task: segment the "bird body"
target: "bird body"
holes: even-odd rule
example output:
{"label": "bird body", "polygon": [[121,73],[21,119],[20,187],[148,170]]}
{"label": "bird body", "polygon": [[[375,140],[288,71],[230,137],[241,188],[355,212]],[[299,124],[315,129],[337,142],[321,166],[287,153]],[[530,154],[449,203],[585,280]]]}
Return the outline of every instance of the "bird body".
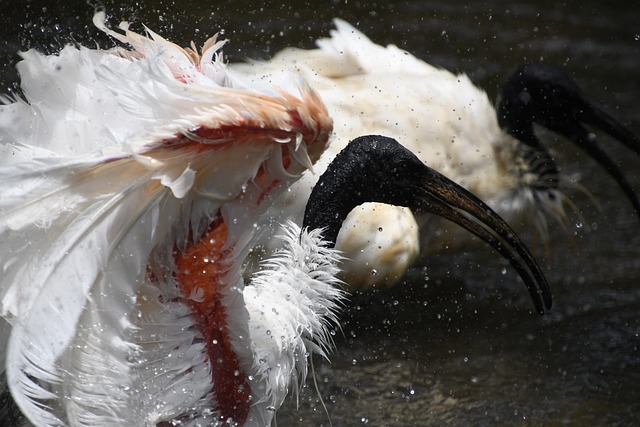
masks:
{"label": "bird body", "polygon": [[334,247],[345,216],[356,206],[369,201],[405,206],[415,213],[425,211],[449,219],[491,244],[520,273],[539,312],[551,307],[551,295],[545,279],[530,253],[507,224],[475,196],[431,169],[394,140],[380,136],[357,137],[333,160],[308,199],[302,227],[286,222],[281,250],[265,261],[246,287],[241,270],[256,230],[255,223],[272,199],[314,162],[325,148],[333,125],[319,96],[302,80],[290,77],[282,86],[256,84],[228,72],[219,51],[223,43],[210,40],[200,52],[184,50],[149,31],[150,39],[129,31],[125,23],[118,32],[105,26],[103,12],[94,17],[98,28],[134,49],[96,50],[67,46],[55,57],[27,51],[19,67],[25,96],[0,107],[2,163],[0,167],[0,250],[3,272],[0,282],[0,370],[16,403],[34,426],[155,425],[269,425],[286,395],[308,372],[307,358],[313,353],[326,356],[343,296],[337,276],[340,254]]}
{"label": "bird body", "polygon": [[[347,141],[359,134],[379,134],[396,138],[434,169],[454,179],[492,207],[517,230],[533,231],[543,238],[548,234],[548,222],[567,223],[565,188],[576,185],[559,173],[552,156],[538,140],[519,140],[537,122],[573,140],[575,134],[551,125],[548,115],[578,128],[577,119],[602,127],[592,119],[572,115],[581,110],[594,112],[594,116],[604,117],[605,113],[588,103],[578,90],[555,75],[559,72],[549,66],[539,65],[522,68],[512,77],[510,99],[503,99],[498,114],[485,92],[474,85],[467,76],[435,67],[392,45],[384,47],[377,45],[348,23],[337,18],[330,38],[317,41],[318,49],[286,48],[267,61],[252,61],[245,64],[232,64],[232,70],[256,82],[277,80],[282,73],[295,68],[321,95],[334,121],[335,141],[316,164],[315,170],[321,172]],[[367,204],[359,207],[347,218],[337,245],[344,253],[344,278],[352,288],[394,284],[417,258],[425,259],[444,248],[458,247],[470,242],[458,229],[430,214],[414,218],[407,209],[376,204]],[[271,208],[271,217],[301,219],[304,201],[318,176],[306,172]],[[510,104],[514,104],[513,111],[528,110],[530,123],[517,123],[528,127],[526,132],[514,131],[510,123],[500,123],[500,116],[509,117],[510,113],[502,108]],[[640,142],[629,132],[620,131],[625,143],[638,149]],[[628,184],[620,184],[624,189],[638,211],[637,197]],[[564,105],[549,107],[541,99],[564,99]],[[525,83],[518,83],[518,76],[533,75],[537,78]],[[607,131],[624,128],[612,119]],[[616,165],[604,159],[605,167],[611,174]],[[530,95],[539,90],[542,96],[535,98]],[[525,108],[520,107],[530,99],[534,101]],[[570,99],[578,99],[572,106]],[[620,172],[615,178],[620,182]]]}
{"label": "bird body", "polygon": [[[293,69],[301,73],[321,95],[334,121],[335,139],[313,169],[320,173],[349,140],[363,133],[380,134],[396,138],[433,168],[447,176],[455,177],[456,181],[478,196],[510,221],[516,216],[530,211],[530,197],[517,191],[527,189],[509,169],[512,137],[500,131],[494,109],[485,92],[477,88],[465,74],[456,75],[428,64],[392,45],[384,47],[375,44],[346,22],[336,19],[337,30],[332,32],[332,38],[318,41],[319,49],[311,50],[288,48],[280,52],[267,62],[255,61],[244,64],[231,64],[231,71],[260,82],[278,81],[281,75]],[[395,282],[419,255],[421,246],[425,257],[440,246],[455,244],[456,238],[443,240],[444,232],[456,235],[457,229],[431,216],[416,220],[406,208],[368,204],[358,207],[347,219],[338,243],[345,256],[346,280],[353,285],[369,285]],[[304,206],[304,202],[318,175],[307,173],[289,188],[270,210],[272,218],[290,217],[300,222]],[[423,235],[419,238],[419,225],[423,226]],[[429,229],[438,232],[437,236],[429,235]]]}

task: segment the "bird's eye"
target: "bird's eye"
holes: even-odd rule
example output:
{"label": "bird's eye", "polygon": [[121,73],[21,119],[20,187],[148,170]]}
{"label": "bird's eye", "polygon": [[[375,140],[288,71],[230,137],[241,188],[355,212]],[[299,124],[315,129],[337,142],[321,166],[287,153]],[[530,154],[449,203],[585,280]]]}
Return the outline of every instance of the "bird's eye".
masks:
{"label": "bird's eye", "polygon": [[396,167],[396,171],[401,172],[406,171],[409,167],[409,165],[408,161],[404,160],[400,160],[397,164]]}

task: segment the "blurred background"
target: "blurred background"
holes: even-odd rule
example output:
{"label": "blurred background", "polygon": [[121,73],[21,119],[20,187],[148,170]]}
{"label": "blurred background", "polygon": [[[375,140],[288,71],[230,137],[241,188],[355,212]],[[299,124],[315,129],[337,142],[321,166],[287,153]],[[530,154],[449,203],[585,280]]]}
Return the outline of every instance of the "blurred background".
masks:
{"label": "blurred background", "polygon": [[[314,359],[316,386],[310,378],[297,399],[291,398],[277,415],[278,425],[373,426],[486,426],[507,425],[530,426],[640,426],[640,222],[630,203],[604,171],[577,148],[547,132],[542,138],[555,152],[558,163],[566,173],[579,175],[586,191],[569,194],[577,209],[568,227],[553,225],[547,245],[529,239],[533,253],[547,274],[555,298],[553,311],[542,317],[532,312],[531,302],[515,272],[486,246],[435,255],[426,266],[413,268],[399,288],[354,295],[342,316],[342,329],[335,332],[336,350],[329,361]],[[105,48],[115,45],[91,25],[95,7],[106,8],[112,26],[125,19],[139,32],[144,24],[179,45],[200,44],[217,31],[232,41],[223,49],[229,61],[269,57],[285,46],[313,47],[315,39],[327,36],[335,16],[349,21],[379,44],[393,43],[428,62],[457,73],[466,73],[495,100],[502,81],[522,62],[540,60],[564,67],[594,101],[609,111],[638,136],[640,129],[640,9],[626,1],[481,1],[468,5],[451,1],[263,1],[259,6],[247,0],[221,1],[22,1],[4,0],[0,3],[0,94],[14,96],[19,80],[15,70],[19,51],[33,48],[53,54],[70,42]],[[602,134],[600,143],[619,164],[633,186],[640,192],[640,159]],[[9,422],[6,392],[0,405],[4,424]]]}

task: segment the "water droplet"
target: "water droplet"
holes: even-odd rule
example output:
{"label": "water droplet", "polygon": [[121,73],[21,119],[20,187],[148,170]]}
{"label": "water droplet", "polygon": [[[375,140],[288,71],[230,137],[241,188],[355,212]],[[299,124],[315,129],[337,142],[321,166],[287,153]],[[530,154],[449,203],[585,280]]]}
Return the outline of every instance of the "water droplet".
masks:
{"label": "water droplet", "polygon": [[371,272],[371,276],[375,276],[374,277],[378,275],[378,271],[376,269],[372,269]]}
{"label": "water droplet", "polygon": [[577,229],[579,229],[583,228],[583,224],[581,222],[577,222],[575,225]]}
{"label": "water droplet", "polygon": [[501,274],[504,275],[506,275],[507,271],[506,267],[503,267],[501,270]]}

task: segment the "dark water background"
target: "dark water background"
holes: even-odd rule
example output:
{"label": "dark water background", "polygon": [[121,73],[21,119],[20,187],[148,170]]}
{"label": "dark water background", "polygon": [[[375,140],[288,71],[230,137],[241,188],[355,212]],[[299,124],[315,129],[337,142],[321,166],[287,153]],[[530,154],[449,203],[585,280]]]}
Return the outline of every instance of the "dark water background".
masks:
{"label": "dark water background", "polygon": [[[335,338],[337,349],[329,363],[315,358],[318,388],[334,426],[382,425],[405,426],[565,426],[640,426],[640,221],[613,181],[598,166],[566,141],[545,135],[565,172],[582,174],[582,182],[598,203],[583,193],[570,194],[579,210],[568,229],[554,225],[548,246],[532,245],[535,256],[544,267],[555,297],[555,308],[543,318],[531,312],[530,300],[512,269],[483,246],[433,257],[427,267],[413,270],[401,289],[354,296]],[[103,2],[115,23],[122,19],[144,24],[178,44],[199,43],[221,29],[232,42],[224,50],[233,62],[247,57],[266,58],[285,46],[313,47],[313,40],[328,34],[333,16],[341,17],[355,25],[380,44],[394,43],[431,63],[456,72],[465,72],[494,99],[502,80],[525,60],[541,60],[562,65],[594,100],[640,135],[640,6],[628,1],[484,1],[467,5],[452,1],[333,1],[329,2],[267,1],[258,6],[250,1],[167,1]],[[90,25],[95,2],[0,1],[0,94],[15,91],[15,71],[16,51],[33,47],[52,53],[71,41],[110,47],[109,41]],[[292,398],[278,414],[277,425],[330,425],[311,380],[300,394],[298,406]],[[631,184],[640,191],[640,159],[603,136],[603,145],[627,173]]]}

